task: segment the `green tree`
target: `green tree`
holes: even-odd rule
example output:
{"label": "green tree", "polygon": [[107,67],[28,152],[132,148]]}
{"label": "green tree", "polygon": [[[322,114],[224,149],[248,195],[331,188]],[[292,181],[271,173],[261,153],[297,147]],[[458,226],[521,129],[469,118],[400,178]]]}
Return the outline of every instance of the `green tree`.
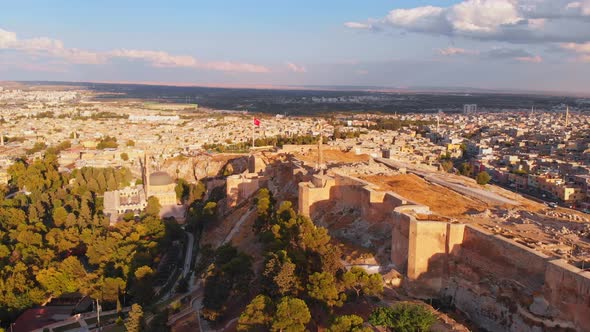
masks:
{"label": "green tree", "polygon": [[216,219],[217,209],[217,203],[215,202],[207,202],[203,208],[202,211],[201,216],[201,220],[203,224],[206,224],[211,222],[215,220]]}
{"label": "green tree", "polygon": [[491,179],[491,177],[487,172],[483,171],[479,173],[478,174],[476,177],[476,182],[480,185],[484,185],[488,184]]}
{"label": "green tree", "polygon": [[64,293],[79,291],[81,284],[86,277],[86,271],[78,259],[74,256],[70,256],[60,263],[55,267],[50,267],[39,271],[36,276],[36,280],[40,283],[47,292],[53,296],[59,296]]}
{"label": "green tree", "polygon": [[178,202],[182,202],[188,197],[190,189],[190,186],[187,181],[181,178],[179,178],[175,187],[175,191]]}
{"label": "green tree", "polygon": [[453,167],[453,162],[450,160],[442,160],[440,164],[442,169],[446,172],[449,172]]}
{"label": "green tree", "polygon": [[26,154],[28,154],[28,155],[36,153],[42,151],[47,148],[47,144],[43,142],[36,142],[32,148],[26,150]]}
{"label": "green tree", "polygon": [[411,303],[399,303],[391,307],[380,307],[375,309],[371,314],[368,321],[375,326],[383,326],[388,328],[393,331],[410,332],[420,332],[429,331],[431,326],[436,322],[436,316],[422,305]]}
{"label": "green tree", "polygon": [[237,327],[238,331],[267,331],[269,328],[272,321],[272,317],[273,305],[271,300],[268,296],[262,295],[257,295],[246,307],[244,311],[239,318]]}
{"label": "green tree", "polygon": [[224,167],[222,175],[226,177],[232,175],[234,171],[233,166],[229,163]]}
{"label": "green tree", "polygon": [[59,227],[63,225],[65,223],[68,216],[68,213],[65,208],[60,206],[61,207],[57,207],[53,210],[52,217],[54,224]]}
{"label": "green tree", "polygon": [[97,145],[97,149],[99,149],[104,150],[102,149],[117,148],[118,146],[117,141],[115,137],[107,136],[102,139],[101,139]]}
{"label": "green tree", "polygon": [[206,186],[205,185],[202,181],[198,181],[196,185],[194,184],[190,184],[189,194],[188,197],[187,202],[189,205],[193,203],[198,200],[201,200],[204,196],[207,190]]}
{"label": "green tree", "polygon": [[134,296],[139,304],[148,304],[152,300],[153,294],[153,271],[149,266],[145,266],[145,265],[138,268],[134,273],[135,278],[135,282],[133,283],[130,291]]}
{"label": "green tree", "polygon": [[217,320],[224,314],[226,307],[226,303],[232,294],[242,294],[248,290],[251,281],[253,277],[252,264],[252,258],[238,250],[230,244],[226,244],[217,249],[213,261],[212,269],[206,279],[205,284],[203,304],[204,306],[203,315],[210,320]]}
{"label": "green tree", "polygon": [[342,315],[344,316],[339,316],[334,319],[334,321],[328,330],[328,332],[370,332],[373,330],[369,327],[363,327],[364,322],[363,318],[356,315]]}
{"label": "green tree", "polygon": [[301,299],[288,297],[283,297],[277,305],[276,311],[272,322],[271,331],[288,331],[290,332],[305,331],[305,325],[311,320],[311,314],[305,302]]}
{"label": "green tree", "polygon": [[325,303],[329,307],[337,306],[338,307],[342,306],[347,297],[344,293],[340,293],[334,277],[332,274],[326,272],[318,273],[316,272],[309,277],[308,291],[308,295],[312,298]]}
{"label": "green tree", "polygon": [[286,251],[282,250],[275,253],[271,253],[267,259],[263,275],[265,280],[264,283],[266,290],[273,296],[277,296],[296,295],[301,287],[299,279],[295,273],[296,266],[295,265],[288,256]]}
{"label": "green tree", "polygon": [[153,196],[150,196],[147,201],[147,205],[145,209],[145,213],[148,215],[155,216],[153,217],[158,217],[160,213],[161,205],[157,197]]}
{"label": "green tree", "polygon": [[112,302],[116,301],[119,295],[119,291],[126,288],[126,282],[121,278],[116,278],[106,277],[102,282],[100,293],[96,292],[94,295],[95,298],[101,298],[107,301]]}
{"label": "green tree", "polygon": [[363,295],[372,296],[376,296],[380,295],[383,291],[383,283],[382,276],[378,273],[373,274],[369,274],[363,269],[359,267],[352,267],[349,271],[345,272],[342,277],[343,285],[346,289],[350,289],[354,291],[357,298]]}
{"label": "green tree", "polygon": [[470,163],[464,162],[466,163],[462,163],[459,169],[460,173],[465,176],[471,176],[473,172],[473,167]]}
{"label": "green tree", "polygon": [[120,158],[124,161],[128,161],[129,159],[129,157],[127,153],[124,152],[120,154]]}
{"label": "green tree", "polygon": [[142,331],[143,323],[143,311],[142,307],[138,304],[133,304],[129,313],[129,316],[125,324],[126,331],[131,332],[138,332]]}
{"label": "green tree", "polygon": [[130,147],[134,147],[135,146],[135,142],[132,140],[128,140],[126,143],[126,145]]}

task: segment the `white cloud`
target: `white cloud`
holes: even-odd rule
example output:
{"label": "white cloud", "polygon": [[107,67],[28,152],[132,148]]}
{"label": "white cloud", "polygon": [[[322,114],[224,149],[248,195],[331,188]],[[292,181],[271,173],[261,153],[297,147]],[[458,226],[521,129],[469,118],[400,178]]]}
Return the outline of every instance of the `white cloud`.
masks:
{"label": "white cloud", "polygon": [[158,68],[170,68],[179,67],[220,71],[237,72],[266,73],[270,71],[268,68],[263,66],[245,63],[225,62],[202,62],[191,56],[187,55],[172,55],[166,52],[160,51],[132,50],[123,49],[109,52],[109,56],[114,57],[145,61]]}
{"label": "white cloud", "polygon": [[518,23],[523,18],[519,16],[515,1],[507,0],[468,0],[451,7],[453,8],[447,12],[447,18],[456,31],[469,32],[474,32],[491,33],[495,32],[504,25],[510,25]]}
{"label": "white cloud", "polygon": [[354,22],[346,22],[345,21],[344,26],[353,29],[357,29],[364,30],[362,29],[368,30],[372,28],[371,24],[366,23]]}
{"label": "white cloud", "polygon": [[464,55],[474,55],[479,54],[479,51],[473,50],[469,50],[461,48],[452,47],[448,47],[446,48],[437,50],[438,54],[445,56]]}
{"label": "white cloud", "polygon": [[62,41],[44,37],[28,39],[18,39],[16,33],[0,29],[0,49],[8,49],[36,56],[48,56],[63,59],[69,63],[78,64],[102,64],[113,58],[122,58],[145,61],[154,67],[161,68],[187,68],[234,72],[266,73],[271,71],[267,67],[253,64],[223,61],[203,62],[189,55],[172,55],[166,52],[161,51],[120,49],[106,52],[95,52],[91,51],[65,47]]}
{"label": "white cloud", "polygon": [[573,42],[581,42],[590,41],[590,0],[573,1],[561,0],[465,0],[449,7],[424,6],[407,9],[395,9],[379,20],[367,20],[367,22],[349,22],[346,26],[353,28],[362,28],[370,26],[375,31],[390,28],[398,29],[409,32],[415,32],[483,40],[492,40],[516,43]]}
{"label": "white cloud", "polygon": [[572,51],[576,53],[586,53],[590,54],[590,42],[581,44],[573,43],[564,43],[560,46],[564,49]]}
{"label": "white cloud", "polygon": [[588,43],[564,43],[560,45],[561,48],[565,50],[573,53],[576,54],[576,58],[573,60],[586,63],[590,62],[590,42],[586,42]]}
{"label": "white cloud", "polygon": [[0,49],[5,48],[14,47],[12,46],[16,45],[17,39],[16,35],[14,32],[6,31],[7,30],[0,29]]}
{"label": "white cloud", "polygon": [[448,23],[444,18],[445,9],[440,7],[427,6],[423,7],[419,7],[410,9],[399,9],[390,11],[384,20],[386,23],[396,27],[405,28],[410,30],[426,32],[433,31],[446,31],[449,27]]}
{"label": "white cloud", "polygon": [[171,55],[166,52],[158,51],[134,50],[121,49],[112,51],[108,55],[115,57],[133,59],[142,60],[150,63],[156,67],[194,67],[198,62],[191,56],[175,56]]}
{"label": "white cloud", "polygon": [[536,63],[541,63],[543,62],[543,58],[542,57],[537,55],[538,56],[515,57],[517,58],[514,59],[521,62]]}
{"label": "white cloud", "polygon": [[304,66],[298,65],[295,64],[291,62],[287,62],[286,64],[288,69],[293,72],[298,73],[303,73],[307,72],[307,70]]}
{"label": "white cloud", "polygon": [[543,62],[543,58],[540,56],[532,54],[526,50],[510,48],[496,47],[486,51],[471,50],[454,47],[446,47],[448,48],[438,49],[437,53],[443,56],[479,56],[491,60],[507,60],[531,63],[539,63]]}

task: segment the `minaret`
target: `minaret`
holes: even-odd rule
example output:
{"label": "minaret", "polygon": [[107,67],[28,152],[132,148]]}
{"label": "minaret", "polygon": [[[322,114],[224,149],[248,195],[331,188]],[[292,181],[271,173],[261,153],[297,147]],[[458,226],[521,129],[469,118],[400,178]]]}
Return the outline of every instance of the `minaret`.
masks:
{"label": "minaret", "polygon": [[0,146],[4,146],[5,144],[4,140],[4,136],[3,132],[0,132]]}
{"label": "minaret", "polygon": [[323,138],[322,134],[323,130],[322,131],[323,127],[321,123],[318,123],[319,134],[318,147],[318,157],[317,164],[318,170],[321,170],[322,169],[323,161]]}
{"label": "minaret", "polygon": [[440,115],[437,115],[437,124],[436,128],[437,134],[441,131],[439,129],[440,127]]}
{"label": "minaret", "polygon": [[321,134],[320,135],[318,145],[318,164],[320,168],[323,163],[323,151],[322,147],[323,143],[323,138]]}
{"label": "minaret", "polygon": [[144,183],[144,190],[146,195],[146,199],[149,198],[148,187],[149,189],[149,181],[150,176],[149,171],[149,159],[147,151],[144,155],[144,178],[145,176]]}
{"label": "minaret", "polygon": [[[323,138],[321,130],[318,143],[318,168],[321,168],[323,163]],[[321,129],[321,127],[319,128]]]}
{"label": "minaret", "polygon": [[569,106],[566,107],[565,123],[565,127],[568,127],[569,125]]}

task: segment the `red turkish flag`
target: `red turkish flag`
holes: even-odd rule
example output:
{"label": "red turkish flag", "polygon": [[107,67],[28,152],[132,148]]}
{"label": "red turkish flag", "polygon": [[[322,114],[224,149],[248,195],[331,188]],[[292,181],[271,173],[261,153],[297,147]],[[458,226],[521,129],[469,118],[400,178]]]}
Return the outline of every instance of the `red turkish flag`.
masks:
{"label": "red turkish flag", "polygon": [[260,120],[256,118],[254,118],[253,121],[255,126],[260,126]]}

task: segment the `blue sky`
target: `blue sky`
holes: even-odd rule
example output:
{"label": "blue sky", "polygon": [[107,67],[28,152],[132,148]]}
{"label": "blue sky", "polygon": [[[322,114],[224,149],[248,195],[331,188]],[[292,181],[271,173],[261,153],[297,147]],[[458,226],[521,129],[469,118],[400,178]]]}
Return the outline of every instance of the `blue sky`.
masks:
{"label": "blue sky", "polygon": [[399,87],[426,86],[549,90],[584,92],[590,81],[590,0],[432,0],[410,1],[361,0],[271,1],[267,0],[201,1],[42,1],[22,0],[3,3],[0,12],[0,80],[58,80],[148,82],[203,84],[296,85],[369,85]]}

